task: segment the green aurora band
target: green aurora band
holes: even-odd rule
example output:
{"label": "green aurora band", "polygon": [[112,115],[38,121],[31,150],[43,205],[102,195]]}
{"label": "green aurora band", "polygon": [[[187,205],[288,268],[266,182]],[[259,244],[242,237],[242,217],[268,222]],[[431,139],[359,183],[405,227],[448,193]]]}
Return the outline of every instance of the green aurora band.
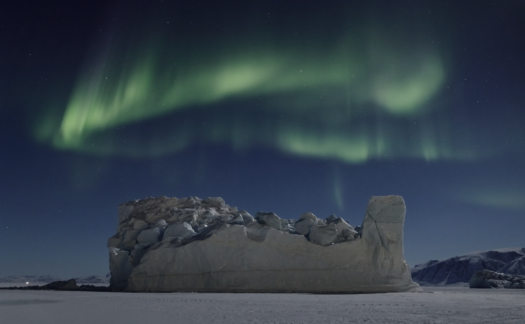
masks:
{"label": "green aurora band", "polygon": [[[174,41],[166,35],[138,45],[111,44],[100,54],[97,62],[88,64],[73,91],[63,115],[50,114],[37,126],[36,135],[39,140],[52,143],[56,148],[106,155],[155,156],[176,152],[196,142],[225,143],[235,148],[245,148],[255,145],[273,147],[291,154],[344,161],[348,163],[361,163],[372,158],[421,158],[426,160],[449,159],[469,159],[473,152],[455,147],[442,131],[448,127],[446,120],[436,120],[432,103],[445,81],[445,67],[438,50],[425,42],[412,38],[408,48],[400,35],[373,27],[365,32],[346,32],[328,44],[314,41],[302,46],[287,45],[286,40],[276,45],[263,36],[248,40],[234,39],[221,39],[204,50],[198,46],[187,45],[183,50],[172,45]],[[158,126],[153,138],[135,137],[117,132],[124,127],[166,118],[176,120],[183,113],[187,123],[179,121],[170,127]],[[209,117],[205,126],[200,126],[203,115]]]}

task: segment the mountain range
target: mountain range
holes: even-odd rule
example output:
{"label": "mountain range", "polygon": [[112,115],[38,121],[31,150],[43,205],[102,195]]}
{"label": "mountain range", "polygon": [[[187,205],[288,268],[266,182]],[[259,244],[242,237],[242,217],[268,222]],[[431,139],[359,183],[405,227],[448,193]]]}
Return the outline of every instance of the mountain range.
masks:
{"label": "mountain range", "polygon": [[525,248],[505,248],[499,249],[475,252],[442,260],[431,260],[422,264],[417,265],[411,269],[412,279],[416,282],[423,286],[468,285],[469,280],[476,271],[484,269],[501,273],[519,275],[525,275]]}

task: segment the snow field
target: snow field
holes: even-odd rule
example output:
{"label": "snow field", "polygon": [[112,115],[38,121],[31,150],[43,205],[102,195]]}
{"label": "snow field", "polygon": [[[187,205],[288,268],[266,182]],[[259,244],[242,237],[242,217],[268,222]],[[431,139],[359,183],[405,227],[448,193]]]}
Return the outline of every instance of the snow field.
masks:
{"label": "snow field", "polygon": [[424,293],[404,293],[337,295],[305,294],[237,294],[203,293],[122,293],[36,291],[0,290],[0,322],[12,324],[103,323],[207,323],[359,323],[525,323],[525,290],[478,290],[459,287],[426,287]]}

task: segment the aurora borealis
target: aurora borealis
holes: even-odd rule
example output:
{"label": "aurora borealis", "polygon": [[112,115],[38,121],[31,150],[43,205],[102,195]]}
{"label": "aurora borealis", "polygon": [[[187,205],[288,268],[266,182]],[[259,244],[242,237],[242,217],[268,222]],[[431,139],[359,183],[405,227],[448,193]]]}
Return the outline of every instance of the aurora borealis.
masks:
{"label": "aurora borealis", "polygon": [[[106,273],[104,241],[116,224],[115,207],[123,201],[150,196],[222,196],[227,202],[254,213],[263,208],[292,219],[307,210],[324,217],[334,213],[358,224],[370,195],[400,194],[407,201],[406,254],[409,265],[477,250],[522,245],[523,241],[517,229],[525,224],[525,129],[522,125],[525,115],[525,42],[518,36],[524,26],[518,13],[525,9],[520,1],[461,3],[450,1],[319,1],[303,2],[235,1],[190,3],[175,0],[150,2],[134,0],[66,3],[61,1],[47,7],[36,3],[6,5],[1,14],[3,72],[0,76],[0,116],[3,152],[1,160],[0,242],[20,246],[14,251],[31,250],[32,243],[20,242],[25,233],[35,238],[43,228],[53,239],[36,239],[35,255],[8,254],[9,265],[0,274],[10,275],[28,268],[41,267],[42,274],[54,274],[55,268],[38,261],[47,254],[67,274],[86,268],[86,275]],[[92,266],[74,256],[71,265],[45,251],[55,248],[67,254],[79,249]],[[484,226],[501,222],[512,224],[502,236],[484,233]],[[83,245],[77,246],[70,228],[82,228]]]}
{"label": "aurora borealis", "polygon": [[[386,155],[416,157],[430,160],[442,158],[466,158],[462,148],[441,142],[430,134],[441,130],[428,125],[413,128],[410,132],[424,132],[420,138],[406,143],[399,129],[418,122],[444,84],[445,67],[438,49],[427,40],[421,40],[405,27],[392,32],[379,24],[369,27],[341,25],[341,29],[335,30],[322,27],[315,31],[321,35],[308,36],[308,42],[297,41],[297,31],[315,32],[300,19],[295,27],[276,28],[265,24],[249,27],[241,33],[230,31],[237,28],[227,24],[224,32],[215,32],[211,38],[207,28],[190,32],[191,41],[181,41],[189,36],[182,25],[155,11],[143,22],[138,22],[132,30],[152,30],[143,36],[130,37],[128,28],[122,32],[118,25],[135,23],[131,17],[118,22],[107,46],[94,53],[76,82],[63,114],[56,117],[51,127],[46,123],[36,126],[38,136],[58,148],[85,151],[96,154],[118,154],[140,156],[149,153],[140,144],[129,142],[126,149],[101,144],[96,139],[106,142],[107,132],[118,127],[168,115],[175,119],[178,112],[189,109],[198,119],[203,114],[216,115],[205,130],[181,128],[172,136],[172,128],[165,130],[166,137],[176,137],[162,145],[165,149],[154,155],[171,153],[199,141],[222,142],[235,146],[241,136],[244,147],[259,143],[294,154],[340,160],[352,163],[361,162]],[[163,19],[170,28],[151,27],[153,21]],[[224,106],[239,107],[240,112],[225,113]],[[406,43],[407,32],[412,46],[406,48],[396,43]],[[265,123],[252,119],[254,115],[263,116]],[[342,5],[341,10],[351,10]],[[286,120],[278,121],[284,114]],[[377,120],[384,119],[384,126]]]}

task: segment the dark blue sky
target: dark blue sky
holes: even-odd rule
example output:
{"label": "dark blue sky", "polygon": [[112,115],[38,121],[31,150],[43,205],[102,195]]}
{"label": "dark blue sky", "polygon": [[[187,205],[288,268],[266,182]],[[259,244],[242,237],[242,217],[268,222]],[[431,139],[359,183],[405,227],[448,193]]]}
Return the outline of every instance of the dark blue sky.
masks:
{"label": "dark blue sky", "polygon": [[166,1],[143,1],[7,2],[0,6],[0,236],[3,252],[0,275],[47,274],[69,277],[109,273],[106,240],[116,232],[118,204],[147,196],[221,196],[231,205],[255,214],[259,210],[273,211],[283,218],[296,218],[308,210],[324,218],[334,213],[359,226],[370,195],[403,195],[408,206],[405,227],[405,254],[409,265],[485,249],[524,246],[525,202],[525,49],[523,14],[525,6],[521,1],[360,1],[256,1],[188,2]]}

